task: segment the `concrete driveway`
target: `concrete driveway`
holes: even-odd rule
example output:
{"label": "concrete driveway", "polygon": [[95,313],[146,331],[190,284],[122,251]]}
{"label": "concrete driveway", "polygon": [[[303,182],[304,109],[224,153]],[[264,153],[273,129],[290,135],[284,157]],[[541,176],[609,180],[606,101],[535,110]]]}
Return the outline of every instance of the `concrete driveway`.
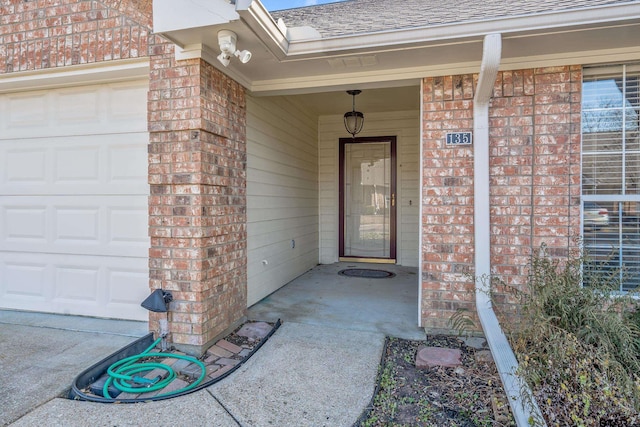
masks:
{"label": "concrete driveway", "polygon": [[0,426],[6,425],[18,419],[40,405],[63,394],[70,386],[74,378],[83,370],[141,336],[147,333],[147,322],[120,321],[57,315],[0,310],[0,392],[2,396],[0,400]]}

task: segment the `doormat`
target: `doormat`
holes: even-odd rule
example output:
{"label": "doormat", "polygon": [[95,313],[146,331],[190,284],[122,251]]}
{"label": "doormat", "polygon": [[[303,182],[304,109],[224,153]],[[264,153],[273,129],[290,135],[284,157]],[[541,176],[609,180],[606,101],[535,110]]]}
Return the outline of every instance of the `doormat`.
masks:
{"label": "doormat", "polygon": [[339,271],[339,275],[350,277],[371,278],[381,279],[382,278],[390,278],[395,276],[395,273],[390,272],[385,270],[371,269],[346,269]]}

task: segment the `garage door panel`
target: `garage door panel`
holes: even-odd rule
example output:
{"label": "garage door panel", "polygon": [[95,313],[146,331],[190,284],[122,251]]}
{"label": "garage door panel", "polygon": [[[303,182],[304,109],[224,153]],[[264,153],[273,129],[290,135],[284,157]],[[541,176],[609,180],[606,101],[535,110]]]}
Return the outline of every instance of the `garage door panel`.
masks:
{"label": "garage door panel", "polygon": [[[124,83],[110,85],[109,90],[105,92],[107,99],[105,103],[107,107],[107,115],[111,121],[116,121],[120,123],[128,123],[132,121],[132,118],[143,117],[146,119],[147,110],[146,99],[147,101],[148,85],[146,84],[142,85],[137,83],[124,82]],[[140,130],[146,130],[146,120],[144,123],[145,127]],[[133,126],[140,126],[137,121]]]}
{"label": "garage door panel", "polygon": [[51,242],[53,246],[92,244],[100,245],[100,206],[96,205],[92,207],[84,205],[80,206],[64,206],[60,207],[54,205],[52,209],[53,213],[54,234]]}
{"label": "garage door panel", "polygon": [[60,90],[52,97],[55,114],[56,127],[77,127],[77,125],[89,125],[98,126],[100,123],[104,101],[101,95],[106,91],[104,87],[95,87],[92,89],[83,88],[80,90],[73,88]]}
{"label": "garage door panel", "polygon": [[107,244],[115,248],[123,246],[132,247],[142,249],[144,253],[138,251],[139,255],[146,256],[149,245],[148,228],[148,210],[145,199],[137,201],[138,205],[114,207],[108,208],[109,223],[107,240]]}
{"label": "garage door panel", "polygon": [[[130,144],[118,143],[108,147],[107,182],[116,185],[129,185],[133,184],[146,183],[147,179],[147,174],[148,154],[146,148],[146,144],[142,145],[140,140]],[[148,194],[148,189],[145,185],[144,189]],[[144,164],[144,168],[139,166]],[[146,143],[146,134],[144,137]]]}
{"label": "garage door panel", "polygon": [[77,136],[62,138],[58,137],[47,139],[45,144],[39,139],[0,141],[0,163],[4,172],[0,174],[0,184],[1,194],[11,195],[44,194],[73,195],[90,194],[149,194],[149,187],[147,181],[147,151],[148,135],[144,133],[125,133],[127,134]]}
{"label": "garage door panel", "polygon": [[47,300],[46,290],[46,277],[50,275],[47,264],[33,260],[30,262],[7,259],[3,266],[2,280],[0,286],[5,285],[2,294],[3,298],[19,300],[26,303],[30,301],[43,302]]}
{"label": "garage door panel", "polygon": [[0,152],[4,172],[3,177],[4,183],[10,185],[34,185],[38,184],[42,185],[46,185],[47,167],[47,150],[42,148],[30,149],[16,148],[5,153]]}
{"label": "garage door panel", "polygon": [[26,94],[9,94],[0,96],[0,100],[4,97],[3,117],[6,117],[2,121],[4,134],[7,138],[11,134],[19,135],[21,133],[28,132],[32,134],[37,134],[45,131],[50,121],[49,115],[54,111],[49,107],[51,96],[48,92],[39,91],[41,92],[30,92]]}
{"label": "garage door panel", "polygon": [[85,144],[67,148],[65,143],[64,148],[58,147],[53,149],[54,162],[52,179],[53,183],[88,184],[96,185],[100,184],[100,146],[96,144],[92,146],[85,145]]}
{"label": "garage door panel", "polygon": [[0,251],[14,251],[44,253],[147,257],[149,245],[147,218],[148,209],[146,196],[84,196],[80,198],[75,196],[8,196],[0,199]]}
{"label": "garage door panel", "polygon": [[[133,306],[138,307],[143,300],[147,298],[149,294],[148,281],[148,269],[145,259],[145,264],[136,266],[132,262],[131,266],[123,265],[108,267],[106,272],[108,281],[106,300],[106,307],[113,313],[125,312],[128,308]],[[146,320],[148,314],[145,309],[140,309],[138,319],[142,320]]]}
{"label": "garage door panel", "polygon": [[[2,236],[2,240],[7,242],[22,243],[30,245],[39,245],[46,244],[47,240],[47,206],[34,204],[32,205],[26,205],[2,206],[2,210],[0,216],[1,224],[0,231]],[[6,197],[0,203],[3,204],[9,201]]]}
{"label": "garage door panel", "polygon": [[65,255],[46,254],[10,253],[3,255],[0,264],[0,295],[3,307],[13,309],[52,312],[142,320],[147,320],[147,312],[139,306],[148,295],[148,268],[146,259],[86,256],[69,257]]}
{"label": "garage door panel", "polygon": [[147,132],[146,109],[148,82],[139,82],[123,82],[91,86],[82,86],[53,90],[36,91],[25,93],[16,93],[0,94],[0,139],[8,139],[96,134],[131,132]]}
{"label": "garage door panel", "polygon": [[98,267],[90,268],[86,266],[69,265],[55,267],[55,294],[53,298],[54,303],[80,303],[96,305],[101,296],[98,294],[99,286],[99,277],[100,273]]}

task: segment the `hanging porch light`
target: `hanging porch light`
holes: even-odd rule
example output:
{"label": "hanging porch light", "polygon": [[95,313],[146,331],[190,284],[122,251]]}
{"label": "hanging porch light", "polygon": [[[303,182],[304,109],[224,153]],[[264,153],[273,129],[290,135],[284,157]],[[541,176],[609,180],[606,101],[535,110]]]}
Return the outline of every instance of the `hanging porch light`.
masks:
{"label": "hanging porch light", "polygon": [[353,103],[352,110],[344,114],[344,124],[347,132],[351,134],[354,139],[355,135],[361,132],[364,122],[364,117],[363,113],[355,110],[355,96],[361,93],[361,90],[348,90],[347,93],[353,97]]}

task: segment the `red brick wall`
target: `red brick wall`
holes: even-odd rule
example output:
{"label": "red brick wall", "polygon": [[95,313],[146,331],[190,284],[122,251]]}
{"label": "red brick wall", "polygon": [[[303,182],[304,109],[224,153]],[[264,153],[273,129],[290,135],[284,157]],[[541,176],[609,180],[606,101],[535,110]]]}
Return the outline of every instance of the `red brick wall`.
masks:
{"label": "red brick wall", "polygon": [[[159,42],[152,46],[149,103],[150,159],[149,177],[151,188],[149,223],[151,239],[150,264],[151,289],[160,288],[173,292],[174,301],[171,306],[170,322],[171,338],[174,343],[194,353],[202,352],[215,337],[242,318],[246,304],[246,113],[244,88],[202,60],[175,61],[172,44]],[[158,330],[153,323],[150,329]],[[152,316],[154,322],[159,316]]]}
{"label": "red brick wall", "polygon": [[[554,256],[565,256],[579,234],[580,136],[580,105],[581,67],[559,67],[551,68],[502,72],[498,74],[490,107],[490,160],[491,252],[492,274],[511,285],[520,286],[525,282],[531,251],[546,243]],[[473,147],[446,148],[444,141],[446,132],[473,130],[473,98],[477,75],[464,75],[423,79],[423,170],[422,322],[427,329],[438,332],[451,332],[450,316],[460,309],[467,309],[470,314],[475,313],[474,283],[470,276],[474,271],[473,179]],[[496,299],[504,311],[513,311],[512,301],[505,293]]]}
{"label": "red brick wall", "polygon": [[[210,341],[241,318],[246,307],[246,166],[244,89],[203,61],[196,60],[175,62],[173,45],[152,34],[152,0],[41,0],[25,1],[10,0],[0,3],[0,73],[12,73],[139,57],[150,57],[149,127],[150,133],[149,158],[149,178],[151,194],[149,201],[150,263],[150,289],[162,288],[173,293],[170,317],[171,337],[176,344],[190,347],[194,353],[203,350]],[[164,316],[152,314],[150,328],[158,331],[157,319]]]}
{"label": "red brick wall", "polygon": [[152,14],[151,10],[152,0],[135,0],[123,1],[109,0],[101,1],[45,0],[5,0],[0,3],[0,74],[5,73],[36,70],[128,58],[144,57],[148,55],[148,39],[151,26]]}

